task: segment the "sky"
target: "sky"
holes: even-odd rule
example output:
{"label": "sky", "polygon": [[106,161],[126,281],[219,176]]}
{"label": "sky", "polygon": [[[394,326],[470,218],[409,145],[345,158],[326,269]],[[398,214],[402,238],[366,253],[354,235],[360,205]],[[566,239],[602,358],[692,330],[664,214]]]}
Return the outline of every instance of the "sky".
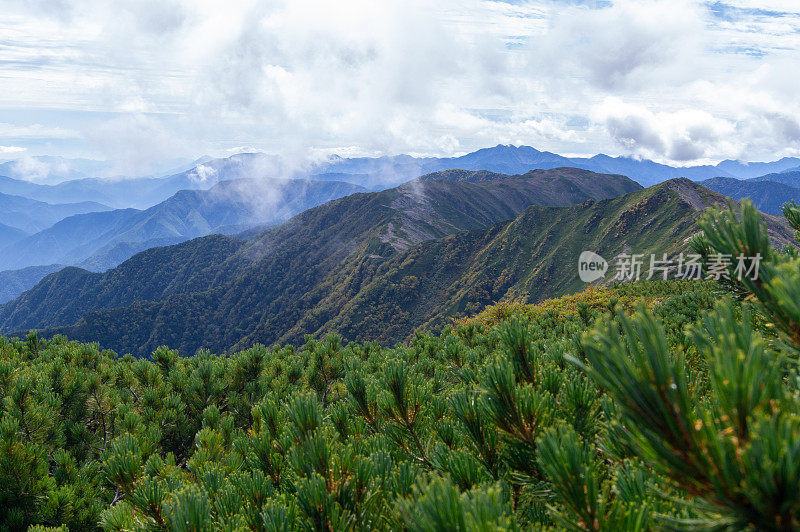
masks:
{"label": "sky", "polygon": [[677,165],[714,163],[727,158],[756,161],[800,154],[800,0],[625,0],[439,1],[183,0],[0,0],[0,159],[25,158],[43,154],[109,160],[116,174],[140,175],[167,161],[204,155],[222,156],[240,151],[265,151],[300,161],[330,155],[456,155],[496,144],[528,145],[566,155],[632,155]]}

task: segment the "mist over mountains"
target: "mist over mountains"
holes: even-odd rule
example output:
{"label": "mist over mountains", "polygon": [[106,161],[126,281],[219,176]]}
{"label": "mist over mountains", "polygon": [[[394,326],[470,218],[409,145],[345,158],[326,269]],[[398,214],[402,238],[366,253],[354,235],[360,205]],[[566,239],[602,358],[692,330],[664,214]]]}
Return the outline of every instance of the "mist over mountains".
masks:
{"label": "mist over mountains", "polygon": [[[598,155],[591,157],[567,157],[526,146],[499,145],[456,157],[417,157],[406,155],[375,157],[330,157],[312,162],[298,163],[279,156],[260,153],[241,153],[223,158],[202,157],[162,177],[98,177],[91,174],[108,172],[108,162],[42,156],[35,160],[51,173],[44,176],[42,167],[37,181],[18,179],[33,168],[30,159],[0,163],[0,172],[10,172],[14,177],[0,175],[0,271],[10,280],[2,290],[6,301],[30,288],[57,265],[74,265],[97,273],[112,268],[139,252],[215,233],[232,235],[254,227],[280,223],[309,208],[355,192],[384,190],[409,182],[441,181],[482,182],[501,179],[511,191],[514,175],[538,179],[538,202],[550,205],[565,205],[580,202],[587,191],[586,173],[624,175],[643,186],[679,177],[702,181],[705,186],[737,200],[750,196],[761,211],[778,215],[784,202],[799,198],[800,158],[786,157],[777,161],[752,163],[726,160],[712,166],[674,167],[643,159]],[[571,190],[548,190],[549,183],[571,184],[576,179],[584,181]]]}
{"label": "mist over mountains", "polygon": [[19,180],[51,185],[64,181],[82,179],[106,174],[112,165],[108,162],[82,158],[67,158],[56,156],[31,156],[0,162],[0,175]]}
{"label": "mist over mountains", "polygon": [[[146,334],[153,342],[176,342],[191,353],[200,345],[230,345],[242,341],[273,341],[285,336],[317,330],[341,310],[342,305],[357,293],[385,261],[411,249],[419,243],[485,227],[514,218],[531,205],[563,206],[617,196],[642,188],[625,176],[597,174],[578,169],[564,169],[513,176],[486,173],[478,180],[444,171],[441,179],[429,175],[396,188],[365,194],[354,194],[305,211],[285,223],[256,234],[248,240],[218,236],[196,239],[181,245],[147,250],[102,275],[70,267],[45,278],[38,286],[0,309],[0,327],[5,330],[73,325],[86,312],[95,308],[109,325],[103,339],[128,338],[130,343],[113,343],[114,348],[128,350]],[[110,325],[111,316],[119,316],[126,324]],[[166,321],[156,334],[154,319]],[[135,325],[136,329],[120,335],[120,329]],[[184,322],[187,311],[199,318]],[[191,322],[194,333],[182,329]],[[212,319],[208,313],[220,314]]]}
{"label": "mist over mountains", "polygon": [[365,190],[357,185],[334,181],[286,180],[257,180],[237,179],[220,183],[207,190],[182,190],[157,205],[144,210],[129,208],[86,213],[67,217],[48,228],[14,242],[0,252],[0,270],[10,270],[34,265],[61,264],[79,264],[90,269],[101,271],[115,266],[135,253],[156,246],[172,244],[213,233],[235,233],[257,225],[279,223],[306,209],[333,199]]}
{"label": "mist over mountains", "polygon": [[499,145],[455,157],[416,157],[409,155],[373,157],[342,157],[334,155],[322,160],[301,162],[263,153],[242,153],[223,158],[202,157],[181,171],[159,177],[126,177],[104,178],[95,176],[70,179],[65,175],[62,182],[53,185],[23,180],[16,174],[4,173],[14,161],[0,165],[0,193],[13,194],[51,203],[68,203],[82,201],[94,201],[116,208],[147,208],[182,190],[205,190],[221,181],[244,178],[301,178],[346,181],[374,190],[391,187],[431,172],[453,169],[482,170],[507,174],[521,174],[534,169],[549,169],[561,167],[572,167],[599,172],[625,175],[645,186],[679,177],[685,177],[696,181],[718,177],[748,179],[772,173],[780,173],[800,168],[800,157],[786,157],[770,162],[748,162],[725,160],[715,165],[676,167],[638,158],[600,154],[590,157],[568,157],[527,146]]}
{"label": "mist over mountains", "polygon": [[[44,155],[26,156],[9,160],[0,161],[0,175],[23,181],[31,182],[44,185],[54,185],[67,181],[95,178],[119,179],[123,177],[111,161],[98,160],[83,158],[69,158],[60,156]],[[189,169],[209,158],[205,157],[193,161],[179,158],[170,159],[151,164],[150,177],[175,174]],[[130,177],[148,177],[139,175]]]}

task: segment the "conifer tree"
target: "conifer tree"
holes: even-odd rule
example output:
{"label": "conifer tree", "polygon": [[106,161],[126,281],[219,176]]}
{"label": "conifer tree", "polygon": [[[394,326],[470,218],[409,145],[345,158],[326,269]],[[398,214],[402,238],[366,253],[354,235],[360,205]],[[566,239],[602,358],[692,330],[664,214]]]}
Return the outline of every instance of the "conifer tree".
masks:
{"label": "conifer tree", "polygon": [[[746,200],[738,213],[733,207],[707,212],[699,223],[704,232],[700,247],[705,252],[731,257],[742,256],[751,264],[760,258],[758,276],[738,278],[732,266],[728,274],[737,291],[745,291],[748,302],[741,313],[729,298],[691,329],[691,338],[680,350],[670,349],[663,326],[651,312],[641,309],[632,317],[620,316],[618,323],[602,327],[585,336],[582,346],[585,359],[571,357],[615,400],[622,423],[617,435],[624,438],[626,447],[652,469],[671,481],[671,485],[686,495],[680,499],[691,518],[669,520],[674,527],[720,529],[796,530],[800,525],[800,400],[798,394],[797,350],[800,346],[800,261],[794,249],[779,251],[770,247],[766,229],[752,203]],[[783,211],[795,230],[800,230],[800,208],[790,203]],[[703,361],[701,367],[693,367],[690,358]]]}

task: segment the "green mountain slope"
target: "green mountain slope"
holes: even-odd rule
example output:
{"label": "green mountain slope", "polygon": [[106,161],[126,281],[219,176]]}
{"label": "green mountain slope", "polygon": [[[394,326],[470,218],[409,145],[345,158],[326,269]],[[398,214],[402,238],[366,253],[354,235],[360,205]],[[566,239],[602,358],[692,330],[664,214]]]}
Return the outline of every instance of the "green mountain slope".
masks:
{"label": "green mountain slope", "polygon": [[[333,301],[336,308],[355,295],[385,260],[421,242],[484,227],[513,218],[530,205],[539,203],[561,205],[580,180],[565,182],[562,187],[542,186],[548,175],[490,179],[477,182],[417,180],[387,191],[349,196],[302,213],[286,223],[263,232],[228,256],[209,263],[207,276],[227,281],[205,284],[192,277],[177,279],[172,272],[181,269],[180,260],[155,263],[146,272],[163,271],[171,281],[166,290],[144,295],[129,289],[131,274],[121,273],[128,263],[97,278],[79,292],[57,289],[58,275],[0,308],[0,326],[4,330],[70,325],[82,313],[94,309],[69,333],[76,337],[92,337],[115,349],[143,351],[163,342],[191,352],[204,345],[229,347],[256,333],[259,341],[271,342],[283,336],[309,313]],[[576,199],[606,198],[623,191],[637,190],[641,187],[623,176],[585,175],[585,191]]]}
{"label": "green mountain slope", "polygon": [[[577,275],[578,257],[583,250],[595,251],[610,261],[621,253],[642,253],[648,261],[651,253],[673,255],[685,248],[685,240],[696,231],[695,220],[703,207],[725,204],[723,197],[686,179],[676,179],[623,197],[564,208],[531,207],[515,220],[483,230],[424,243],[384,263],[353,298],[315,333],[336,330],[348,338],[393,342],[405,339],[418,325],[442,325],[446,318],[475,313],[488,304],[503,300],[534,302],[580,290],[584,285]],[[789,243],[792,234],[780,218],[767,217],[772,237],[778,243]],[[312,329],[302,321],[285,337],[296,339],[301,331]],[[614,277],[610,271],[605,278]]]}
{"label": "green mountain slope", "polygon": [[213,235],[171,246],[152,248],[136,255],[117,267],[101,274],[74,267],[67,267],[42,279],[36,286],[15,300],[0,307],[4,322],[3,330],[31,328],[38,324],[71,324],[78,320],[88,309],[109,308],[126,305],[139,300],[157,301],[174,294],[206,290],[231,279],[237,270],[225,261],[244,245],[244,241],[229,236]]}
{"label": "green mountain slope", "polygon": [[615,190],[620,195],[631,191],[627,178],[619,174],[601,174],[607,176],[602,180],[593,180],[592,177],[599,174],[588,170],[570,167],[559,167],[551,169],[535,169],[521,175],[509,175],[481,170],[473,170],[453,169],[430,173],[419,177],[418,181],[439,181],[443,180],[477,182],[493,180],[526,179],[536,179],[542,192],[555,198],[561,195],[561,202],[568,204],[575,203],[569,195],[578,190],[591,192],[595,195],[607,194],[611,190]]}

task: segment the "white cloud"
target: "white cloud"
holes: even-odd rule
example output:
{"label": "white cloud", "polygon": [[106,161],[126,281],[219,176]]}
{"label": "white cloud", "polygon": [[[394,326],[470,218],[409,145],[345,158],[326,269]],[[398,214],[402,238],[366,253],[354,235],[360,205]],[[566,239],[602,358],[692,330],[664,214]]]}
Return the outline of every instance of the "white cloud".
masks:
{"label": "white cloud", "polygon": [[156,162],[179,157],[187,153],[187,148],[183,140],[169,132],[157,118],[143,114],[129,114],[113,119],[84,132],[85,137],[91,141],[98,151],[115,164],[110,174],[130,176],[147,175],[151,170]]}
{"label": "white cloud", "polygon": [[203,184],[211,182],[217,173],[215,169],[209,166],[204,165],[200,163],[188,176],[192,181],[199,184]]}
{"label": "white cloud", "polygon": [[25,156],[14,160],[11,164],[13,172],[13,177],[33,182],[43,182],[54,173],[64,173],[69,170],[68,166],[65,161],[53,161],[51,162],[40,160],[30,156]]}
{"label": "white cloud", "polygon": [[697,3],[684,0],[659,0],[644,2],[633,0],[619,0],[612,6],[601,9],[588,9],[581,6],[555,10],[548,30],[537,38],[532,49],[534,68],[545,69],[545,75],[566,76],[588,82],[602,90],[619,90],[647,87],[655,83],[681,83],[696,76],[696,71],[704,65],[696,63],[704,44],[703,17],[704,13]]}
{"label": "white cloud", "polygon": [[[800,102],[795,79],[800,66],[800,9],[794,0],[728,0],[711,4],[702,0],[529,1],[350,1],[292,0],[219,2],[214,0],[12,0],[0,24],[7,41],[0,71],[0,108],[53,113],[51,118],[7,120],[0,127],[0,141],[42,151],[49,148],[40,139],[78,139],[90,153],[114,159],[120,172],[142,173],[158,158],[219,153],[232,146],[279,152],[297,165],[318,153],[399,153],[449,154],[503,142],[525,143],[553,151],[627,153],[684,163],[733,157],[764,158],[799,152]],[[81,126],[61,124],[63,113],[74,113]]]}
{"label": "white cloud", "polygon": [[609,98],[594,109],[594,118],[605,127],[611,137],[629,152],[650,158],[681,162],[707,159],[713,150],[723,147],[726,152],[736,151],[738,147],[733,144],[737,132],[735,123],[714,116],[703,110],[682,110],[674,112],[653,112],[641,105],[628,104],[616,98]]}
{"label": "white cloud", "polygon": [[18,154],[26,151],[26,148],[17,146],[4,146],[0,145],[0,155],[9,155]]}

